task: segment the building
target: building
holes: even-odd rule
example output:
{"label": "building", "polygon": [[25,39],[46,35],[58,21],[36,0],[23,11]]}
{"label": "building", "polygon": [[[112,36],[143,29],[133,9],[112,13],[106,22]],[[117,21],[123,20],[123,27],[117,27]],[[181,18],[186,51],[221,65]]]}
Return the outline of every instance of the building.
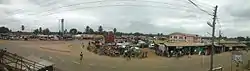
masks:
{"label": "building", "polygon": [[201,43],[211,43],[212,41],[212,37],[201,37]]}
{"label": "building", "polygon": [[201,41],[201,37],[199,35],[193,34],[189,34],[177,32],[173,33],[172,33],[168,35],[169,37],[170,42],[187,42],[200,43]]}
{"label": "building", "polygon": [[221,43],[219,44],[224,46],[224,50],[222,51],[226,51],[239,50],[245,50],[247,47],[247,45],[242,42],[236,41],[228,41],[222,40],[219,42]]}

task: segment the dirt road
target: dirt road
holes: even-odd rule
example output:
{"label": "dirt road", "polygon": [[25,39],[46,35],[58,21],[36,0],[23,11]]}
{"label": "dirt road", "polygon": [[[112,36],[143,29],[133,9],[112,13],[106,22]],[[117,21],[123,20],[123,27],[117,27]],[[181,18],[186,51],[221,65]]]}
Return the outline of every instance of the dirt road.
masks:
{"label": "dirt road", "polygon": [[[191,57],[191,58],[186,57],[178,58],[172,58],[158,57],[143,59],[133,59],[130,61],[125,60],[127,59],[119,58],[113,58],[105,56],[99,56],[90,52],[89,53],[86,49],[82,49],[80,43],[84,42],[86,45],[88,41],[64,41],[59,42],[53,41],[5,41],[4,43],[0,44],[1,48],[5,47],[11,52],[16,53],[19,55],[26,56],[33,55],[54,62],[56,65],[56,67],[64,71],[207,71],[209,68],[209,56],[200,56],[196,55]],[[221,54],[216,54],[214,58],[215,66],[221,65],[225,68],[224,71],[230,71],[231,69],[231,54],[229,53],[223,53]],[[48,51],[48,50],[41,49],[38,45],[45,45],[48,47],[53,44],[57,44],[59,46],[53,45],[53,47],[60,47],[65,50],[69,50],[69,52]],[[80,53],[82,51],[84,55],[82,63],[79,63]],[[244,58],[245,61],[250,58],[249,53],[245,53]]]}

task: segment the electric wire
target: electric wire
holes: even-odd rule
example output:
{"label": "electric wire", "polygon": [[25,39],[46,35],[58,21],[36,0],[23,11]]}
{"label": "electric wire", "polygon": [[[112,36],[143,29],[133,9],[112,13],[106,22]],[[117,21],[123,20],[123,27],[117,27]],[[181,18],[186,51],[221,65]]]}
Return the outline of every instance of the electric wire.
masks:
{"label": "electric wire", "polygon": [[[84,4],[97,3],[105,2],[110,1],[137,1],[144,2],[155,3],[164,4],[173,5],[174,7],[174,5],[169,3],[163,2],[152,1],[138,0],[100,0],[102,1],[97,1],[85,2],[73,4],[61,6],[59,7],[52,8],[42,12],[39,13],[42,13],[56,10],[63,8],[72,7],[72,6],[76,6]],[[190,8],[184,5],[181,6],[183,7]]]}
{"label": "electric wire", "polygon": [[211,14],[207,11],[199,7],[197,4],[190,0],[188,0],[188,1],[199,9],[204,12],[207,13],[207,14],[212,16],[212,14]]}

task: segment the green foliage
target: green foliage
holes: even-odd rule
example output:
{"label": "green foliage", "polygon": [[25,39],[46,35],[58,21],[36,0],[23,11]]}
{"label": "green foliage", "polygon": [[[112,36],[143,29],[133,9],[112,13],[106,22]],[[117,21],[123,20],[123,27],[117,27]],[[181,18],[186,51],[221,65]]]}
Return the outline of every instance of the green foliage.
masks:
{"label": "green foliage", "polygon": [[71,34],[75,34],[74,35],[78,33],[76,32],[78,32],[76,28],[71,28],[73,29],[70,29],[69,33]]}
{"label": "green foliage", "polygon": [[5,27],[0,27],[0,33],[6,33],[10,32],[9,28]]}
{"label": "green foliage", "polygon": [[39,35],[39,29],[36,29],[32,32],[37,35],[38,33]]}
{"label": "green foliage", "polygon": [[39,27],[39,33],[42,34],[42,27]]}
{"label": "green foliage", "polygon": [[103,30],[102,26],[99,26],[98,31],[98,32],[102,33],[100,32],[103,32]]}
{"label": "green foliage", "polygon": [[92,29],[88,26],[86,26],[85,31],[85,33],[89,34],[90,33],[90,29]]}
{"label": "green foliage", "polygon": [[50,34],[50,30],[47,28],[43,30],[43,34],[45,35],[49,35]]}

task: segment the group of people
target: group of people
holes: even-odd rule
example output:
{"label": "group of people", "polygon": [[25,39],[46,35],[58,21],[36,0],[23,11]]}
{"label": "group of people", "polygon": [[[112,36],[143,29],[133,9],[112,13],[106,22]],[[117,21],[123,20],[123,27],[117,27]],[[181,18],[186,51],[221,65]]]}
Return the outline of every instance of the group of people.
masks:
{"label": "group of people", "polygon": [[[113,44],[115,45],[110,44],[112,45],[107,44],[105,45],[100,45],[100,42],[94,42],[92,43],[96,45],[90,46],[89,46],[86,48],[90,51],[100,55],[104,55],[112,57],[122,57],[130,59],[133,58],[146,58],[147,56],[147,52],[140,50],[140,48],[136,47],[128,46],[124,47],[120,47],[120,46]],[[89,45],[91,44],[89,41]]]}

